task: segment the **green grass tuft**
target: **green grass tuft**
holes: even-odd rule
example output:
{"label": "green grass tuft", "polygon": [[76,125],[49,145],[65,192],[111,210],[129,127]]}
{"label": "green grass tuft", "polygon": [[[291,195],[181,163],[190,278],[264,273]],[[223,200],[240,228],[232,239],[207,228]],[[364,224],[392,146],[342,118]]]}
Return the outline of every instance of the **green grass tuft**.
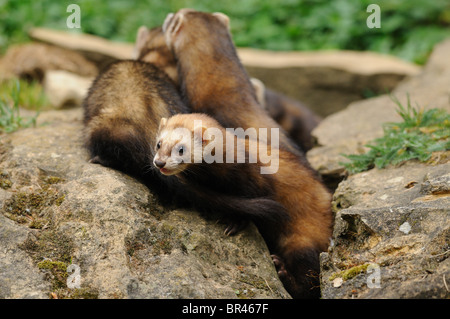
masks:
{"label": "green grass tuft", "polygon": [[[35,116],[29,117],[30,116],[25,117],[21,116],[19,106],[35,104],[38,108],[46,102],[40,94],[37,100],[35,99],[37,95],[33,94],[33,90],[35,90],[35,86],[27,84],[25,84],[25,92],[21,89],[24,81],[16,80],[14,84],[9,89],[10,94],[4,93],[5,89],[2,85],[2,94],[0,97],[0,132],[9,133],[25,127],[35,126],[37,117],[40,114],[38,110]],[[7,89],[8,91],[8,85],[6,85]]]}
{"label": "green grass tuft", "polygon": [[367,145],[369,151],[364,154],[354,155],[341,154],[351,161],[342,164],[350,174],[361,172],[375,167],[379,168],[383,168],[390,164],[397,165],[408,160],[415,159],[424,162],[430,159],[432,152],[450,150],[450,114],[442,109],[435,109],[424,110],[418,107],[414,108],[408,95],[406,107],[401,104],[398,99],[392,96],[392,100],[397,104],[397,112],[402,118],[404,122],[394,123],[387,123],[383,125],[384,136],[376,139]]}

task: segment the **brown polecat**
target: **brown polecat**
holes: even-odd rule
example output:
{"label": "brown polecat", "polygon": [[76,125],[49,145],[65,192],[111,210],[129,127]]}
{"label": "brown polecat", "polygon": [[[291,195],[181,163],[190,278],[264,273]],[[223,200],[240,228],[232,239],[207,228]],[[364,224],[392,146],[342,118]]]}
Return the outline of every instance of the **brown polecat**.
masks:
{"label": "brown polecat", "polygon": [[176,61],[174,55],[169,50],[165,42],[164,35],[162,31],[162,27],[158,27],[150,29],[142,25],[138,30],[133,54],[133,58],[140,61],[148,62],[153,64],[166,73],[173,82],[178,86],[178,78]]}
{"label": "brown polecat", "polygon": [[[330,207],[331,195],[323,185],[317,181],[313,173],[304,167],[293,153],[268,145],[262,145],[260,141],[249,139],[244,140],[246,147],[239,152],[237,145],[240,139],[229,130],[225,130],[217,121],[205,114],[177,114],[168,119],[162,119],[156,141],[154,164],[162,174],[169,176],[177,176],[182,182],[200,190],[207,189],[234,197],[254,198],[262,197],[269,198],[281,204],[288,214],[288,218],[281,219],[275,214],[271,220],[267,218],[254,221],[265,239],[271,251],[281,279],[292,296],[298,298],[316,297],[320,296],[318,275],[319,271],[319,253],[327,249],[331,235],[332,219]],[[271,160],[276,162],[277,168],[270,174],[262,174],[260,169],[272,165]],[[255,163],[248,163],[253,154]],[[268,153],[271,161],[265,159]]]}
{"label": "brown polecat", "polygon": [[[300,147],[303,151],[307,151],[313,147],[313,138],[311,134],[312,129],[319,123],[320,118],[309,109],[301,103],[272,90],[266,88],[262,82],[252,77],[251,82],[256,92],[257,100],[259,103],[268,113],[287,133]],[[141,61],[153,63],[161,69],[166,72],[175,84],[179,85],[176,61],[174,56],[165,43],[164,34],[161,27],[149,29],[145,26],[141,26],[138,31],[134,51],[134,58]]]}
{"label": "brown polecat", "polygon": [[[261,106],[257,103],[255,92],[252,88],[250,81],[237,56],[229,32],[228,17],[220,13],[209,14],[187,9],[183,9],[175,14],[169,14],[164,23],[163,29],[168,47],[173,50],[178,62],[178,72],[182,93],[194,112],[206,113],[219,122],[222,127],[237,128],[278,128],[276,124],[266,113],[261,111]],[[318,260],[319,252],[326,249],[331,234],[332,216],[330,206],[331,197],[324,185],[320,182],[302,154],[291,147],[290,141],[281,134],[279,170],[271,180],[276,190],[276,200],[284,206],[289,216],[289,221],[281,228],[276,228],[281,234],[274,247],[280,247],[274,260],[279,270],[280,276],[289,292],[295,297],[319,296],[318,287],[311,287],[318,283],[318,278],[310,278],[308,272],[318,272],[319,266]],[[249,178],[244,178],[254,191],[259,192],[260,183],[267,178],[256,178],[254,183],[248,183]],[[271,143],[270,139],[259,139],[260,145]],[[236,187],[237,183],[231,181],[230,185]],[[235,177],[241,174],[228,174]],[[291,235],[284,236],[284,231]]]}
{"label": "brown polecat", "polygon": [[141,180],[156,194],[163,203],[194,207],[201,211],[208,212],[212,211],[223,215],[229,223],[225,234],[231,235],[239,231],[248,219],[256,220],[261,219],[284,219],[287,215],[279,203],[265,197],[247,199],[239,196],[230,196],[207,189],[200,191],[182,183],[176,177],[163,177],[152,164],[155,153],[153,145],[161,119],[177,113],[186,113],[188,109],[181,100],[175,86],[163,72],[151,64],[139,61],[120,61],[112,64],[95,79],[83,104],[84,110],[84,134],[85,144],[90,154],[92,163],[97,163],[120,170]]}

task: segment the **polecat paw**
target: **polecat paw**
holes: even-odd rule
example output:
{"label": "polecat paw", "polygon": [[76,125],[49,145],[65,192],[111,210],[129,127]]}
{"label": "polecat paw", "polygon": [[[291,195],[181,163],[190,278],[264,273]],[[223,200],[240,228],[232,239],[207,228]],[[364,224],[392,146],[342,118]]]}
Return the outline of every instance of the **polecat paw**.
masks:
{"label": "polecat paw", "polygon": [[247,226],[248,222],[247,220],[242,220],[238,221],[234,220],[232,221],[228,221],[228,225],[223,233],[228,236],[233,236],[235,235],[242,230]]}
{"label": "polecat paw", "polygon": [[95,164],[99,164],[104,165],[104,161],[97,155],[98,156],[95,156],[88,161],[90,163]]}
{"label": "polecat paw", "polygon": [[281,280],[285,279],[288,277],[288,273],[285,267],[284,261],[277,255],[272,254],[271,257],[277,271],[277,273]]}

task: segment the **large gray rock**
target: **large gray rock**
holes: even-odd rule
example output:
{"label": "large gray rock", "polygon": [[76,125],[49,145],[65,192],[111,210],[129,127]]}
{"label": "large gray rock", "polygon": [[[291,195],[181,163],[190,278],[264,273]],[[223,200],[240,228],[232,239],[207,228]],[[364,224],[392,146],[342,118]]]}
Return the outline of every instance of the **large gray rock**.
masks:
{"label": "large gray rock", "polygon": [[[355,175],[340,184],[334,195],[333,204],[336,214],[333,243],[328,252],[321,255],[322,298],[446,298],[450,296],[447,282],[450,277],[450,208],[450,163],[431,166],[411,161],[399,168],[377,169]],[[370,264],[374,271],[366,271]]]}
{"label": "large gray rock", "polygon": [[[435,153],[427,163],[411,161],[395,167],[390,166],[385,169],[375,169],[349,176],[338,185],[333,197],[333,209],[336,215],[332,243],[328,251],[321,254],[321,289],[323,298],[450,298],[450,260],[450,151]],[[308,158],[312,165],[322,173],[325,179],[337,178],[345,170],[340,162],[346,161],[340,153],[354,154],[365,151],[364,145],[383,134],[382,123],[402,120],[395,110],[396,105],[387,95],[353,103],[344,110],[325,119],[314,132],[320,146],[308,152]],[[450,64],[448,60],[450,41],[446,41],[436,47],[422,74],[403,82],[393,93],[405,106],[408,93],[412,102],[426,108],[443,108],[450,112]]]}
{"label": "large gray rock", "polygon": [[[196,211],[167,210],[160,206],[146,187],[132,178],[117,171],[87,162],[88,158],[81,141],[81,109],[45,112],[40,115],[38,127],[21,130],[9,135],[0,136],[1,175],[0,204],[0,297],[5,298],[251,298],[290,298],[278,278],[267,248],[256,228],[252,225],[234,237],[228,237],[223,234],[224,226],[215,219],[200,216]],[[73,279],[81,278],[79,289]]]}

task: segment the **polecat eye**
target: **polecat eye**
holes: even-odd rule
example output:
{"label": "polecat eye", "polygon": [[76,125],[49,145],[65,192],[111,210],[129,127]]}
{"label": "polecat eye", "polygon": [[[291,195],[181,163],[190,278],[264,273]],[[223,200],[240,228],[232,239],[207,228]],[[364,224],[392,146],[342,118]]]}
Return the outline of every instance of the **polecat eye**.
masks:
{"label": "polecat eye", "polygon": [[161,141],[159,141],[156,146],[156,149],[159,150],[161,146]]}
{"label": "polecat eye", "polygon": [[184,145],[183,145],[179,147],[178,152],[181,157],[184,153],[185,149]]}

